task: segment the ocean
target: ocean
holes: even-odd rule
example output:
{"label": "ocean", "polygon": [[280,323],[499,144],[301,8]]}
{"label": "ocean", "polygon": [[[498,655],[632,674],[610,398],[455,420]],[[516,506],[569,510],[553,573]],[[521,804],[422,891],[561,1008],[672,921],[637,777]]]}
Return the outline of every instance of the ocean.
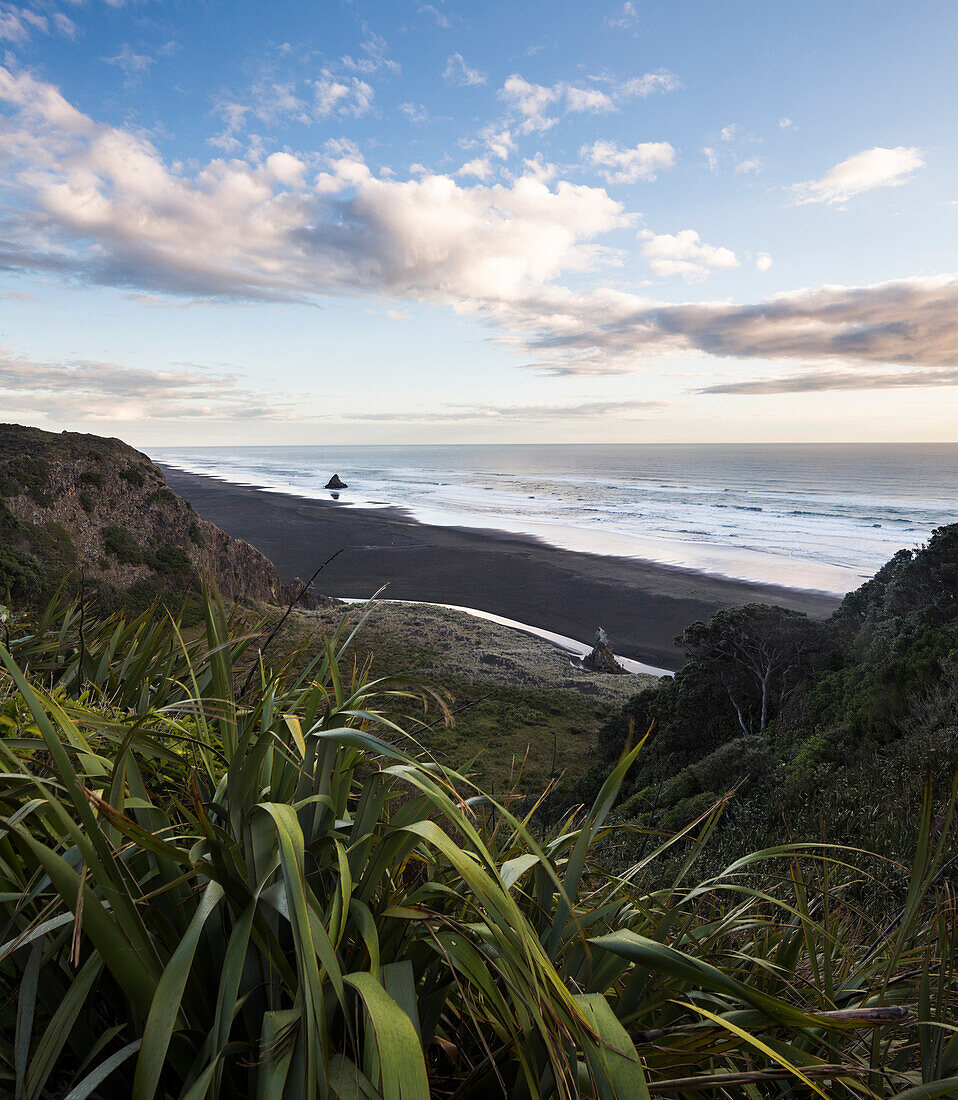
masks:
{"label": "ocean", "polygon": [[639,558],[736,578],[836,593],[854,589],[898,550],[923,544],[937,525],[958,521],[958,444],[832,445],[533,445],[435,446],[158,447],[148,452],[158,462],[236,483],[310,498],[331,499],[324,486],[335,472],[348,484],[338,501],[341,506],[402,507],[418,521],[529,534],[562,548]]}

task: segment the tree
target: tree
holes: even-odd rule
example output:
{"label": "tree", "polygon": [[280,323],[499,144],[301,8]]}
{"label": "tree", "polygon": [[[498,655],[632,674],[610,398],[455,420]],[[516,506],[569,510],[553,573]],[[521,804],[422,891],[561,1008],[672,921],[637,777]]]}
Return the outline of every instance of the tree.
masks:
{"label": "tree", "polygon": [[690,625],[676,640],[683,645],[698,674],[705,678],[714,678],[721,684],[735,711],[739,726],[746,735],[762,733],[807,671],[810,659],[822,646],[822,627],[804,614],[779,607],[760,604],[749,604],[715,613],[707,622],[698,621]]}

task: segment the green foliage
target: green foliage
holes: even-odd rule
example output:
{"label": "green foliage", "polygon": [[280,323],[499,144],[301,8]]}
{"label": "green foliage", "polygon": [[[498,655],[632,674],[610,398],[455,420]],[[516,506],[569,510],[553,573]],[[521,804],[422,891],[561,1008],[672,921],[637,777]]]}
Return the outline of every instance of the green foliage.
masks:
{"label": "green foliage", "polygon": [[89,514],[93,511],[95,504],[93,496],[89,493],[85,491],[81,491],[78,495],[78,500],[83,510]]}
{"label": "green foliage", "polygon": [[151,505],[161,502],[167,504],[175,504],[178,499],[174,492],[166,486],[162,486],[152,492],[147,499],[147,503]]}
{"label": "green foliage", "polygon": [[21,454],[13,461],[6,462],[3,468],[4,496],[11,496],[26,494],[29,498],[42,507],[49,507],[53,503],[52,498],[47,491],[50,467],[46,459],[28,454]]}
{"label": "green foliage", "polygon": [[[937,529],[927,548],[900,552],[860,589],[848,595],[830,621],[822,625],[783,609],[752,605],[717,613],[709,622],[692,624],[679,639],[688,647],[689,660],[675,676],[636,696],[599,731],[597,745],[607,770],[634,731],[654,730],[650,743],[624,788],[621,815],[672,826],[672,810],[687,800],[737,787],[742,796],[731,814],[742,847],[788,836],[815,837],[825,828],[831,839],[875,845],[887,854],[904,858],[925,771],[930,762],[941,781],[950,776],[958,746],[958,687],[944,689],[958,656],[958,527]],[[880,770],[898,775],[903,796],[886,806],[883,819],[870,813]],[[929,711],[928,698],[938,692],[937,731],[914,718]],[[583,790],[594,789],[604,771],[597,768]],[[932,732],[940,748],[928,758]]]}
{"label": "green foliage", "polygon": [[113,557],[122,564],[138,565],[143,563],[144,559],[143,551],[136,539],[125,529],[114,525],[107,525],[100,530],[105,552]]}
{"label": "green foliage", "polygon": [[79,473],[78,480],[82,484],[87,485],[99,489],[103,487],[104,480],[101,472],[85,470]]}
{"label": "green foliage", "polygon": [[20,601],[29,600],[39,592],[41,581],[41,572],[36,559],[13,546],[0,542],[0,591],[8,601],[14,599]]}
{"label": "green foliage", "polygon": [[145,483],[145,476],[142,470],[135,466],[131,465],[119,471],[119,477],[125,480],[135,487],[142,487]]}
{"label": "green foliage", "polygon": [[[608,822],[621,782],[643,745],[616,764],[588,809],[541,831],[430,755],[381,714],[389,685],[367,681],[343,660],[350,640],[344,624],[320,640],[307,667],[251,665],[255,648],[215,599],[209,599],[201,636],[186,642],[176,620],[94,618],[70,604],[9,625],[0,678],[0,989],[0,1089],[34,1100],[65,1096],[250,1098],[474,1096],[636,1098],[706,1089],[717,1073],[725,1095],[753,1097],[870,1095],[890,1097],[924,1084],[923,1096],[945,1095],[956,1086],[958,1043],[941,1024],[954,1017],[956,929],[950,902],[933,891],[954,835],[951,815],[936,821],[927,795],[914,838],[918,852],[893,925],[845,903],[858,872],[851,852],[788,845],[741,859],[713,878],[694,881],[691,871],[712,838],[721,807],[706,810],[678,836],[661,838],[624,874],[606,873],[601,858],[624,832]],[[678,846],[685,856],[676,872],[663,871],[663,857]]]}

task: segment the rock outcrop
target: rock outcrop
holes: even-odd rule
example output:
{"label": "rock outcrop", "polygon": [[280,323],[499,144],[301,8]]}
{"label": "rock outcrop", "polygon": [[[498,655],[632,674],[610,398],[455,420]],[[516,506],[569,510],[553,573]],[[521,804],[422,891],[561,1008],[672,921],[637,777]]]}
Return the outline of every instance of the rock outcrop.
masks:
{"label": "rock outcrop", "polygon": [[328,490],[339,490],[348,488],[348,485],[341,480],[338,474],[334,474],[328,482],[325,487]]}
{"label": "rock outcrop", "polygon": [[603,629],[599,628],[596,632],[594,649],[582,660],[582,666],[593,671],[614,674],[626,674],[626,670],[618,663],[610,646],[607,635]]}
{"label": "rock outcrop", "polygon": [[198,590],[201,577],[211,579],[227,601],[252,600],[284,605],[293,599],[303,584],[285,584],[268,558],[245,541],[233,538],[197,515],[190,504],[167,487],[164,476],[147,456],[119,440],[68,432],[57,434],[15,425],[0,425],[0,601],[6,588],[47,588],[60,577],[82,573],[90,587],[157,595]]}

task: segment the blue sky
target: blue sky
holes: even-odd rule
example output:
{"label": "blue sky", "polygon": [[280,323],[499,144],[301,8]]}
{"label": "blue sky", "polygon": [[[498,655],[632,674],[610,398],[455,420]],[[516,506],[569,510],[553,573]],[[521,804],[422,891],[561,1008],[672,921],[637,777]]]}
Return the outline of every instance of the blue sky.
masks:
{"label": "blue sky", "polygon": [[958,438],[958,195],[954,122],[957,7],[939,3],[571,3],[305,3],[0,0],[0,380],[8,419],[123,436],[135,443],[912,440]]}

